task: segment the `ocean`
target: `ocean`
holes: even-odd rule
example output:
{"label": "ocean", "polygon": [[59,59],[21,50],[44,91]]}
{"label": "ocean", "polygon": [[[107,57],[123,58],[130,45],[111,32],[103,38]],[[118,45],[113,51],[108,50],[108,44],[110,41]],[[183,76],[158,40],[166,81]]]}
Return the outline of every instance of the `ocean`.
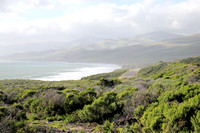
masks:
{"label": "ocean", "polygon": [[0,80],[9,79],[28,79],[35,80],[52,81],[71,80],[78,80],[82,78],[83,77],[100,73],[104,73],[111,72],[115,70],[120,68],[120,66],[111,64],[107,64],[87,63],[76,63],[56,62],[0,62]]}

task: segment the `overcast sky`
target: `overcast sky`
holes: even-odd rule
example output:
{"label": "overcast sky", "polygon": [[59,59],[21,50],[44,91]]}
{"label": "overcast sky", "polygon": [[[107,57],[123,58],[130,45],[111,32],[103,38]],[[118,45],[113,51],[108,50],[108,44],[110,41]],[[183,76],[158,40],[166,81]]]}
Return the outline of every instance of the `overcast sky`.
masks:
{"label": "overcast sky", "polygon": [[4,45],[19,44],[37,42],[62,42],[81,37],[89,36],[93,36],[109,38],[128,37],[154,31],[166,31],[176,33],[187,34],[200,33],[200,0],[0,0],[0,45]]}

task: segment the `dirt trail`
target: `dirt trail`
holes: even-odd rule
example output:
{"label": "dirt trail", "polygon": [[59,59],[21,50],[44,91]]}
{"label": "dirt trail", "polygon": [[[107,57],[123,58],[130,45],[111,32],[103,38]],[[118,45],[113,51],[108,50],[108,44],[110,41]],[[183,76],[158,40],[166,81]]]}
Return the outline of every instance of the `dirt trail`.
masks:
{"label": "dirt trail", "polygon": [[[64,127],[67,129],[60,129],[53,126],[51,125],[58,125],[58,123],[43,121],[45,120],[40,120],[40,125],[44,125],[43,126],[48,128],[49,130],[51,127],[51,131],[57,133],[76,133],[81,130],[86,132],[87,133],[92,133],[94,131],[98,124],[94,123],[86,124],[86,123],[70,124],[65,124],[62,122],[61,121],[59,125],[62,127]],[[35,122],[28,124],[30,125],[34,125],[39,123],[33,123]]]}
{"label": "dirt trail", "polygon": [[119,79],[128,78],[132,78],[136,77],[138,72],[141,68],[135,68],[131,69],[127,72],[120,76]]}
{"label": "dirt trail", "polygon": [[86,132],[87,133],[92,133],[97,125],[93,123],[89,124],[91,125],[86,125],[85,123],[81,123],[77,125],[74,124],[68,125],[68,129],[69,133],[71,131],[78,130],[76,131],[82,130]]}

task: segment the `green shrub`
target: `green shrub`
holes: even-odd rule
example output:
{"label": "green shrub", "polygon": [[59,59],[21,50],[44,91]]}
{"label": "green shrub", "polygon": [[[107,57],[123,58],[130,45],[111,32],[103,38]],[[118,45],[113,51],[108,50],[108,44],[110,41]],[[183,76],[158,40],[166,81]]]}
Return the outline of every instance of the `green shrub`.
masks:
{"label": "green shrub", "polygon": [[4,92],[0,91],[0,101],[7,102],[8,98],[7,100],[7,96]]}
{"label": "green shrub", "polygon": [[132,130],[130,125],[128,124],[126,124],[123,129],[122,133],[134,133],[133,130]]}
{"label": "green shrub", "polygon": [[140,118],[143,114],[143,112],[145,108],[142,104],[141,106],[137,107],[138,108],[134,111],[134,115],[137,119]]}
{"label": "green shrub", "polygon": [[34,99],[30,99],[29,103],[30,102],[29,108],[32,114],[33,113],[40,113],[38,112],[42,111],[43,107],[42,108],[42,103],[41,99],[37,98],[32,98]]}
{"label": "green shrub", "polygon": [[121,111],[121,109],[117,103],[117,97],[116,99],[117,94],[115,92],[111,91],[112,92],[107,92],[105,93],[100,97],[94,100],[94,101],[91,105],[87,105],[82,109],[84,110],[79,111],[78,117],[79,116],[81,120],[82,121],[99,121],[107,119],[113,116],[119,112]]}
{"label": "green shrub", "polygon": [[198,130],[198,125],[199,125],[198,121],[199,121],[197,117],[199,116],[198,112],[196,116],[194,116],[197,111],[199,110],[200,102],[200,94],[198,94],[193,97],[183,101],[182,104],[180,104],[174,101],[175,102],[165,103],[161,103],[156,107],[153,108],[153,106],[148,107],[144,113],[141,119],[142,124],[146,126],[144,127],[150,128],[152,131],[157,132],[162,130],[166,132],[173,132],[188,131],[193,131],[192,124],[196,131],[197,128]]}
{"label": "green shrub", "polygon": [[87,88],[86,90],[79,93],[71,93],[67,94],[66,99],[64,104],[65,112],[69,114],[78,109],[82,109],[85,105],[91,104],[95,99],[96,97],[96,93],[94,89],[95,88]]}
{"label": "green shrub", "polygon": [[131,130],[135,132],[133,133],[137,132],[135,133],[141,132],[142,128],[140,124],[137,122],[135,122],[133,126],[132,124],[130,128],[133,129]]}
{"label": "green shrub", "polygon": [[192,117],[191,118],[191,122],[195,132],[199,132],[200,130],[200,111],[198,111],[197,114]]}
{"label": "green shrub", "polygon": [[29,117],[29,118],[31,121],[38,120],[40,119],[38,117],[37,114],[33,113],[31,113]]}
{"label": "green shrub", "polygon": [[110,122],[106,120],[103,125],[102,128],[104,132],[105,133],[110,133],[114,132],[114,123],[110,123]]}
{"label": "green shrub", "polygon": [[52,121],[56,120],[55,117],[46,117],[46,119],[48,122],[52,122]]}
{"label": "green shrub", "polygon": [[7,115],[7,108],[5,107],[0,107],[0,121],[1,121],[3,117]]}
{"label": "green shrub", "polygon": [[65,123],[74,123],[79,121],[80,119],[78,116],[78,111],[79,110],[75,111],[74,112],[70,114],[66,114],[65,119]]}
{"label": "green shrub", "polygon": [[21,128],[25,126],[25,123],[23,121],[19,121],[15,123],[15,125],[17,128]]}
{"label": "green shrub", "polygon": [[79,130],[78,133],[85,133],[85,131],[83,130]]}
{"label": "green shrub", "polygon": [[133,111],[132,107],[133,109],[132,96],[133,96],[135,95],[137,90],[139,89],[134,87],[131,87],[133,86],[127,88],[123,91],[118,93],[117,96],[117,102],[118,106],[124,109],[124,111],[123,109],[124,114],[128,115],[129,113],[132,117],[132,109]]}
{"label": "green shrub", "polygon": [[8,118],[7,116],[6,118],[5,118],[1,121],[0,122],[0,127],[1,125],[0,132],[3,133],[15,133],[18,127],[16,127],[16,121]]}
{"label": "green shrub", "polygon": [[30,97],[37,93],[37,91],[33,90],[27,90],[29,89],[25,90],[21,89],[20,91],[15,98],[15,100],[22,100],[28,97]]}
{"label": "green shrub", "polygon": [[154,80],[159,79],[157,78],[162,78],[164,74],[162,73],[157,74],[154,78]]}
{"label": "green shrub", "polygon": [[147,133],[151,133],[153,131],[148,127],[144,127],[143,129],[142,127],[142,132]]}
{"label": "green shrub", "polygon": [[81,101],[85,102],[84,103],[84,105],[90,104],[95,100],[97,95],[94,88],[87,88],[86,90],[79,93],[79,94]]}
{"label": "green shrub", "polygon": [[26,90],[23,92],[23,96],[22,94],[21,99],[23,99],[27,97],[29,97],[35,94],[36,93],[38,92],[34,90]]}
{"label": "green shrub", "polygon": [[22,110],[24,109],[23,105],[19,103],[16,103],[14,104],[15,108]]}
{"label": "green shrub", "polygon": [[109,79],[101,78],[97,84],[103,87],[112,87],[116,85],[121,83],[121,81],[115,78],[110,80]]}
{"label": "green shrub", "polygon": [[27,119],[25,110],[24,110],[23,106],[19,103],[17,103],[13,104],[13,105],[9,107],[8,112],[10,115],[11,113],[11,117],[15,120],[20,121],[26,120]]}
{"label": "green shrub", "polygon": [[74,111],[83,107],[84,105],[83,101],[80,100],[78,95],[74,94],[70,94],[72,93],[68,94],[67,93],[66,99],[64,104],[65,112],[68,114],[72,113]]}

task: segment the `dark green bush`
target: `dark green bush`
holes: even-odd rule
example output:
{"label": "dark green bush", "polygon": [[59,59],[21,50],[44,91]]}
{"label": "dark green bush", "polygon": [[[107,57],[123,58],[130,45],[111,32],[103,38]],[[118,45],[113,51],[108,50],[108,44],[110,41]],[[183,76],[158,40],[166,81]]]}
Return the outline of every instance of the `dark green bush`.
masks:
{"label": "dark green bush", "polygon": [[23,93],[23,94],[20,99],[21,99],[32,96],[33,95],[38,92],[34,90],[25,90]]}
{"label": "dark green bush", "polygon": [[7,108],[5,107],[0,107],[0,122],[1,120],[1,119],[7,115]]}
{"label": "dark green bush", "polygon": [[85,105],[90,104],[94,101],[96,97],[96,93],[94,89],[95,88],[87,88],[86,90],[79,93],[71,93],[67,94],[66,99],[64,104],[65,112],[69,114],[78,109],[82,109]]}
{"label": "dark green bush", "polygon": [[84,103],[80,100],[78,95],[70,93],[71,94],[67,94],[66,99],[64,105],[65,111],[68,115],[69,114],[78,109],[83,107]]}
{"label": "dark green bush", "polygon": [[101,78],[97,84],[103,87],[112,87],[116,85],[121,83],[121,81],[115,78],[113,79],[108,80],[110,79]]}
{"label": "dark green bush", "polygon": [[100,97],[94,100],[94,101],[91,105],[87,105],[82,109],[84,110],[79,111],[78,117],[79,116],[81,120],[82,121],[99,121],[107,119],[113,116],[119,112],[121,111],[121,109],[117,103],[118,102],[116,97],[117,95],[116,93],[111,91],[112,92],[107,92],[105,93]]}
{"label": "dark green bush", "polygon": [[46,120],[49,122],[55,121],[57,119],[54,117],[46,117]]}

